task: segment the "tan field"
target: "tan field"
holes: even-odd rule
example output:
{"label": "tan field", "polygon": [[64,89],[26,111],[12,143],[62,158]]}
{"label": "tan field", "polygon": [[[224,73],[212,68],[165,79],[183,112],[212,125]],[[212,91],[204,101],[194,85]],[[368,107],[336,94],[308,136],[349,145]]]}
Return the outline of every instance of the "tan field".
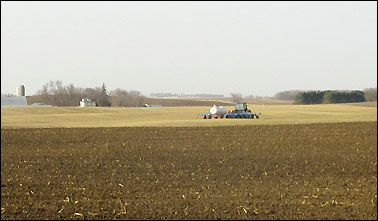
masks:
{"label": "tan field", "polygon": [[[126,107],[87,107],[83,108],[79,107],[38,107],[34,106],[24,107],[1,107],[1,128],[42,128],[65,127],[147,127],[151,126],[156,127],[166,127],[171,126],[175,127],[188,126],[223,126],[246,125],[266,125],[289,124],[314,123],[345,122],[372,121],[377,121],[377,102],[366,102],[364,103],[342,104],[297,105],[249,105],[248,107],[254,112],[258,112],[262,113],[260,119],[203,119],[197,115],[200,113],[208,113],[211,106],[164,107],[151,108],[137,107],[130,108]],[[226,109],[233,109],[233,106],[226,106]]]}

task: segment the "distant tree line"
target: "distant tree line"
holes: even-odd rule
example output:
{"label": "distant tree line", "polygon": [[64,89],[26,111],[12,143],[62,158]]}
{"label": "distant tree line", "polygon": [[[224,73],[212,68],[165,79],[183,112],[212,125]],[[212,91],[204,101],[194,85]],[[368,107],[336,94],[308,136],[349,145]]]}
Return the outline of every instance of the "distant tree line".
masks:
{"label": "distant tree line", "polygon": [[336,91],[326,91],[323,97],[323,103],[348,103],[361,102],[365,102],[366,100],[365,96],[363,91],[362,91],[357,90],[348,92]]}
{"label": "distant tree line", "polygon": [[241,93],[235,92],[233,93],[231,93],[231,99],[234,103],[238,103],[243,101],[242,98],[243,97]]}
{"label": "distant tree line", "polygon": [[225,96],[222,94],[203,94],[205,93],[197,94],[189,94],[179,93],[181,94],[173,93],[150,93],[149,96],[152,97],[162,98],[171,97],[180,97],[178,98],[185,97],[183,98],[190,97],[195,97],[212,98],[222,98]]}
{"label": "distant tree line", "polygon": [[377,99],[377,87],[373,88],[365,88],[364,91],[365,98],[367,102],[373,102],[375,101],[376,103]]}
{"label": "distant tree line", "polygon": [[294,104],[311,104],[332,103],[345,103],[364,102],[367,100],[366,99],[363,91],[356,90],[350,91],[344,91],[328,90],[326,91],[302,91],[297,94],[294,100]]}
{"label": "distant tree line", "polygon": [[285,91],[279,92],[275,94],[274,98],[278,100],[294,100],[298,93],[300,93],[300,90],[288,90],[290,91]]}
{"label": "distant tree line", "polygon": [[150,93],[150,95],[148,96],[155,97],[178,97],[179,95],[180,94],[172,93]]}
{"label": "distant tree line", "polygon": [[268,96],[254,95],[247,95],[243,97],[246,97],[244,98],[253,99],[257,99],[255,100],[262,99],[275,99],[272,97]]}
{"label": "distant tree line", "polygon": [[325,92],[323,91],[301,91],[295,96],[294,100],[294,104],[319,104],[323,103],[323,97]]}
{"label": "distant tree line", "polygon": [[123,90],[118,88],[113,91],[110,92],[110,98],[111,106],[120,107],[135,107],[140,106],[144,104],[145,97],[141,95],[142,94],[138,91],[133,90],[129,91]]}
{"label": "distant tree line", "polygon": [[110,106],[125,107],[141,106],[144,102],[144,96],[140,92],[136,91],[128,91],[120,89],[117,89],[108,93],[105,85],[103,82],[102,87],[88,88],[83,88],[75,87],[71,84],[64,86],[62,81],[51,81],[43,85],[42,89],[38,91],[35,95],[28,98],[28,103],[42,103],[49,104],[53,106],[79,106],[81,99],[88,98],[96,101],[97,106],[108,107]]}

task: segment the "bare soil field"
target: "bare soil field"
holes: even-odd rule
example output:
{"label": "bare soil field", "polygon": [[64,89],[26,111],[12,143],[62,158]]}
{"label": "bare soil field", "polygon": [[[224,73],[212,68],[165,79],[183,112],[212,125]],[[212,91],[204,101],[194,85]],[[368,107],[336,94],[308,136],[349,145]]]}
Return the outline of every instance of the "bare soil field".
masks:
{"label": "bare soil field", "polygon": [[285,125],[257,125],[218,127],[147,127],[91,128],[1,129],[1,220],[16,219],[364,219],[377,220],[377,121],[371,122],[356,122]]}

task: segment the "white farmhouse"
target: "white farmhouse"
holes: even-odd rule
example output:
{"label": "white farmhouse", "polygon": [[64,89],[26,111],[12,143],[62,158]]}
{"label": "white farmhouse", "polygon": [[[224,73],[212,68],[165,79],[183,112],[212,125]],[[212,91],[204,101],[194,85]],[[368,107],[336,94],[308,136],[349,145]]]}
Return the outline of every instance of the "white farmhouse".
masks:
{"label": "white farmhouse", "polygon": [[96,102],[97,101],[93,100],[86,98],[87,99],[82,99],[80,102],[80,107],[94,106],[95,108],[96,104]]}

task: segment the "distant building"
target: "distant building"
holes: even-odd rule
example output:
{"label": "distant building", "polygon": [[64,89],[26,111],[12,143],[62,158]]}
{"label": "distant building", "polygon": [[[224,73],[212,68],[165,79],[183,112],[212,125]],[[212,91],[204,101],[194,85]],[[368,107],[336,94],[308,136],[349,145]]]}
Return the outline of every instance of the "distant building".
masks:
{"label": "distant building", "polygon": [[47,104],[41,103],[34,103],[30,105],[33,106],[52,106]]}
{"label": "distant building", "polygon": [[85,98],[87,99],[82,99],[80,102],[80,107],[95,106],[96,106],[96,101],[91,99]]}
{"label": "distant building", "polygon": [[162,107],[162,105],[160,104],[144,104],[143,107]]}
{"label": "distant building", "polygon": [[27,100],[25,96],[11,96],[1,95],[1,106],[27,106]]}
{"label": "distant building", "polygon": [[1,106],[28,106],[27,101],[25,94],[25,89],[24,85],[21,85],[16,88],[16,96],[14,95],[1,95]]}

